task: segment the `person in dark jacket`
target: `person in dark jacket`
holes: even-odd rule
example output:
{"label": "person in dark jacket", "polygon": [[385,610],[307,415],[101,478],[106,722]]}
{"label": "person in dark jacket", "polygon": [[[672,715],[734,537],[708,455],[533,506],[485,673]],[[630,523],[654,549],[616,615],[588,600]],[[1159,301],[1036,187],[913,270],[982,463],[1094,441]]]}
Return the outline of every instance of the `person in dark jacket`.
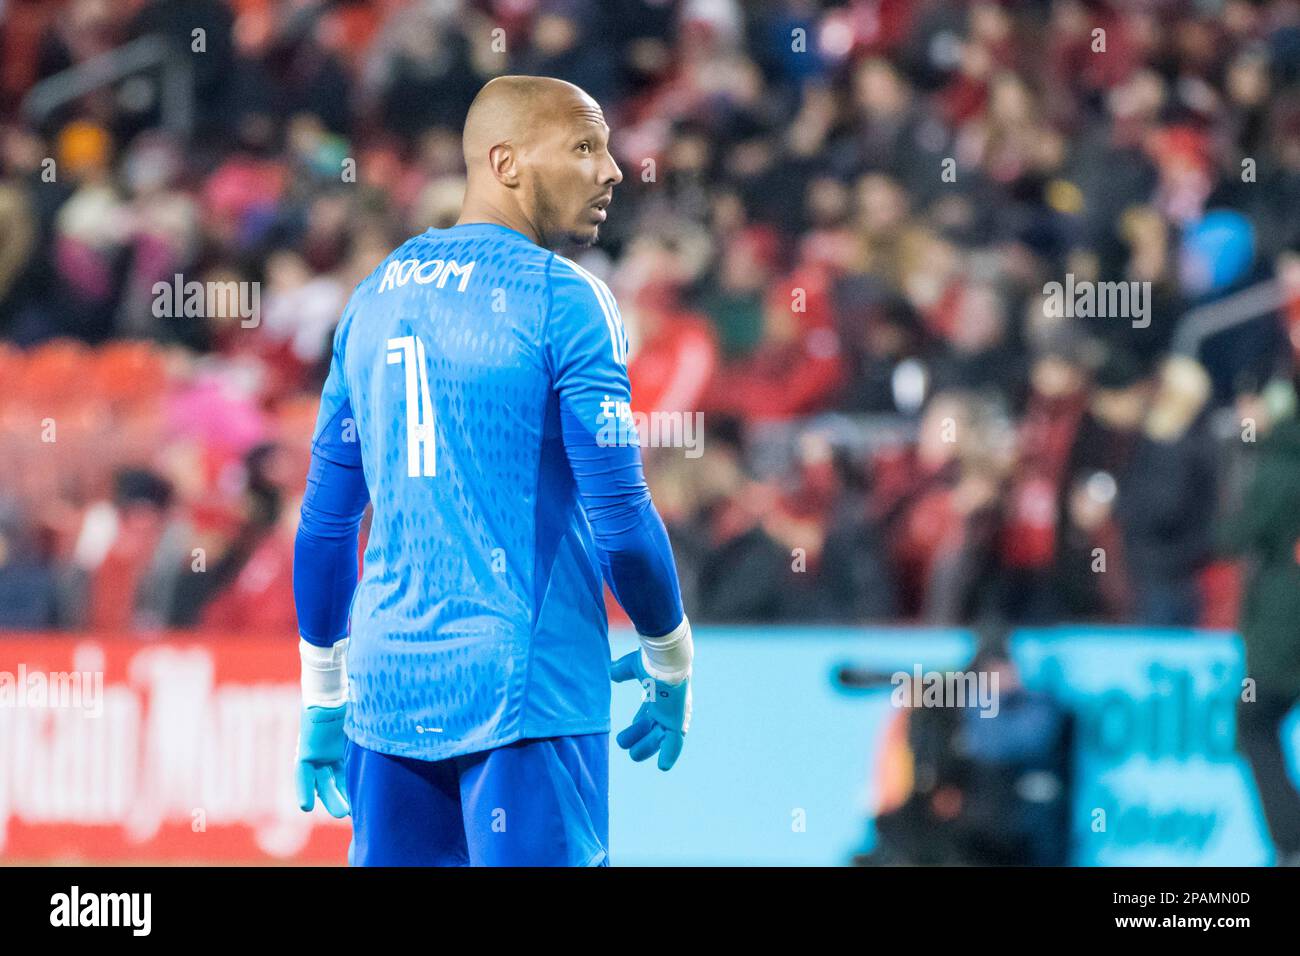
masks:
{"label": "person in dark jacket", "polygon": [[1300,795],[1290,780],[1280,734],[1283,721],[1300,699],[1300,505],[1300,422],[1294,414],[1294,390],[1287,401],[1249,401],[1243,411],[1243,437],[1252,422],[1259,435],[1257,463],[1239,512],[1225,521],[1219,529],[1219,543],[1224,551],[1248,558],[1251,567],[1238,625],[1246,648],[1247,675],[1252,681],[1238,706],[1239,747],[1251,765],[1279,863],[1300,865]]}
{"label": "person in dark jacket", "polygon": [[1198,573],[1212,554],[1216,475],[1213,446],[1206,430],[1205,409],[1211,393],[1210,379],[1198,362],[1184,355],[1167,359],[1160,372],[1158,390],[1128,464],[1126,483],[1119,488],[1118,505],[1137,623],[1147,626],[1193,627],[1199,620],[1200,604]]}
{"label": "person in dark jacket", "polygon": [[31,534],[15,520],[0,515],[0,632],[7,630],[41,630],[56,627],[60,621],[60,597],[55,565],[36,543]]}

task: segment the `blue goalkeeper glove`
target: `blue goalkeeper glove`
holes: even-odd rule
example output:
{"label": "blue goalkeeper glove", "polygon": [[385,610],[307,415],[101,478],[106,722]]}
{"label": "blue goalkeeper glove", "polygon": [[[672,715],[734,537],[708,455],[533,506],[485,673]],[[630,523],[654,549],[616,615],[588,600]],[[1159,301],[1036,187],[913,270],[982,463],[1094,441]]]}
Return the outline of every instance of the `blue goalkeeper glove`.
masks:
{"label": "blue goalkeeper glove", "polygon": [[642,650],[638,649],[612,662],[610,674],[614,683],[637,680],[643,689],[643,702],[631,725],[617,735],[616,740],[619,746],[628,751],[633,760],[640,762],[657,753],[659,770],[667,771],[673,766],[681,753],[691,714],[690,676],[678,683],[670,683],[656,678],[647,672],[642,656]]}
{"label": "blue goalkeeper glove", "polygon": [[335,707],[307,706],[302,709],[297,764],[297,784],[299,803],[302,810],[309,812],[314,808],[317,792],[326,810],[335,818],[347,817],[350,812],[343,761],[346,743],[343,727],[346,710],[346,703]]}

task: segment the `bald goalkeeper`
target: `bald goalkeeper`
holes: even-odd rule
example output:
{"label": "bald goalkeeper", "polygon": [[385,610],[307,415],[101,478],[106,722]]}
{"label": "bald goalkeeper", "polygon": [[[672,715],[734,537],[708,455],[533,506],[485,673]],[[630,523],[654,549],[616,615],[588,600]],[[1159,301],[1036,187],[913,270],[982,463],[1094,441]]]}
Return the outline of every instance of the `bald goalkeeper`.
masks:
{"label": "bald goalkeeper", "polygon": [[[610,681],[636,680],[643,689],[641,709],[616,741],[635,759],[669,770],[680,755],[689,721],[693,647],[668,538],[646,485],[630,409],[627,336],[613,295],[603,282],[553,249],[594,244],[622,174],[608,150],[609,130],[599,106],[578,87],[546,77],[501,77],[485,85],[469,109],[463,137],[468,186],[459,222],[446,230],[431,229],[405,242],[356,288],[339,322],[315,431],[295,553],[294,588],[300,634],[303,704],[297,770],[299,805],[311,811],[317,797],[333,816],[353,816],[352,865],[607,865]],[[611,663],[602,585],[606,581],[641,635],[641,649]],[[363,570],[358,583],[358,531],[367,504],[374,506]]]}

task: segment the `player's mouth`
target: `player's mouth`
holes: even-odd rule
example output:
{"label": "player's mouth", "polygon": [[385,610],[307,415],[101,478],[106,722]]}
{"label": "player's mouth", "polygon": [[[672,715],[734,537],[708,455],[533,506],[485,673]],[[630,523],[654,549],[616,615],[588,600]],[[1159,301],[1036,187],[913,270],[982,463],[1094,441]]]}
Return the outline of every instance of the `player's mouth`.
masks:
{"label": "player's mouth", "polygon": [[607,209],[612,201],[612,195],[608,195],[600,198],[591,204],[590,207],[593,212],[593,217],[599,222],[604,222],[607,217]]}

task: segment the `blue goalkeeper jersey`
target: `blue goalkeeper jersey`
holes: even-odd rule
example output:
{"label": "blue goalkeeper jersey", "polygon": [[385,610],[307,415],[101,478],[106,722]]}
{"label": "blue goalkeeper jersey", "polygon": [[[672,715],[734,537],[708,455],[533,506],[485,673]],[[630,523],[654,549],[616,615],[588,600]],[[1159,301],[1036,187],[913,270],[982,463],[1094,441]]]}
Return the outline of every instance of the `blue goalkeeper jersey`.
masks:
{"label": "blue goalkeeper jersey", "polygon": [[[518,739],[609,731],[609,658],[601,556],[578,494],[564,439],[571,429],[617,437],[629,435],[628,339],[612,294],[598,278],[513,230],[494,224],[470,224],[422,233],[403,244],[357,287],[339,322],[312,451],[327,462],[362,469],[373,511],[363,570],[350,613],[348,737],[370,750],[434,760],[493,748]],[[643,485],[638,451],[629,481]],[[665,631],[681,618],[678,607],[665,613]]]}

